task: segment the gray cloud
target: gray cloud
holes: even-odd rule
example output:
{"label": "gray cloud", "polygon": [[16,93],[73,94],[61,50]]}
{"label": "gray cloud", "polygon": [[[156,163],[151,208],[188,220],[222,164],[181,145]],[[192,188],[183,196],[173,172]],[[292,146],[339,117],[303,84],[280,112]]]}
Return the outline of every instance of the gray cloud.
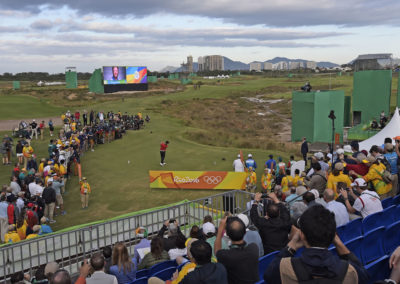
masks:
{"label": "gray cloud", "polygon": [[60,0],[56,2],[48,0],[1,0],[0,8],[19,10],[24,9],[36,14],[45,9],[52,9],[66,6],[84,15],[94,13],[112,17],[127,16],[142,17],[158,13],[169,13],[179,15],[191,15],[221,19],[225,21],[248,25],[261,24],[269,26],[305,26],[324,25],[357,26],[380,25],[384,24],[391,25],[400,25],[398,14],[400,7],[400,1],[394,0],[338,0],[334,1],[328,0],[299,0],[271,1],[267,0],[238,2],[231,0],[218,1],[214,0],[204,0],[200,3],[193,0],[171,0],[167,1],[151,0],[146,1],[130,0],[100,0],[96,1],[88,0]]}
{"label": "gray cloud", "polygon": [[11,26],[0,26],[0,34],[3,33],[18,33],[26,31],[26,29],[21,27]]}
{"label": "gray cloud", "polygon": [[30,25],[31,28],[39,30],[46,30],[50,29],[54,27],[54,23],[52,21],[45,19],[41,19],[34,22]]}

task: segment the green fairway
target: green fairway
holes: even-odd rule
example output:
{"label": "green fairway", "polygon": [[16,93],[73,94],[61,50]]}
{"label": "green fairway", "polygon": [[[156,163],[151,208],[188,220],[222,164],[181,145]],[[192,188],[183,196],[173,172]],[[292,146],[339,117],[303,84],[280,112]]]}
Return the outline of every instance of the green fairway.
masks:
{"label": "green fairway", "polygon": [[5,120],[29,118],[42,117],[59,116],[65,108],[49,104],[46,100],[40,100],[32,96],[24,95],[4,95],[0,97],[0,104],[1,108],[0,115],[0,120]]}

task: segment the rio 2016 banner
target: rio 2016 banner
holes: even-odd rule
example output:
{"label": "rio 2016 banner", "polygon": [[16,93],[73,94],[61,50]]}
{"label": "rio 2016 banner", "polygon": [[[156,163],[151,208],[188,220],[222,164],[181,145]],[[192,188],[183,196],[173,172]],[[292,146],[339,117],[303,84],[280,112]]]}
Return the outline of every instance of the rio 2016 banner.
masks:
{"label": "rio 2016 banner", "polygon": [[246,173],[242,172],[212,171],[149,171],[150,184],[150,188],[172,188],[195,189],[221,189],[226,190],[245,189],[246,181]]}

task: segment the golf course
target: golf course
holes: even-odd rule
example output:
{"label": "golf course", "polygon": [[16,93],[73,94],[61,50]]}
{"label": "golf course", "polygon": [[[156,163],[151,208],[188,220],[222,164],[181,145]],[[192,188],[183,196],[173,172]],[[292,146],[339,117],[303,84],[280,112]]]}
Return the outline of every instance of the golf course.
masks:
{"label": "golf course", "polygon": [[[25,120],[29,123],[32,119],[58,117],[65,111],[109,111],[133,114],[140,112],[144,115],[149,115],[151,119],[144,128],[136,131],[131,130],[122,138],[105,145],[97,145],[94,152],[87,151],[81,156],[82,173],[87,179],[92,189],[88,210],[81,210],[78,177],[74,175],[68,180],[64,202],[67,215],[57,217],[57,223],[52,225],[54,230],[118,216],[127,213],[168,204],[185,199],[191,200],[217,193],[210,190],[149,189],[149,170],[200,170],[231,171],[233,161],[241,149],[246,157],[250,152],[258,164],[257,177],[259,184],[263,170],[263,166],[269,154],[288,160],[291,154],[300,159],[299,144],[290,142],[291,124],[291,94],[293,90],[298,90],[306,81],[310,81],[314,90],[324,90],[331,89],[344,90],[346,96],[351,96],[353,85],[353,76],[332,74],[287,77],[243,76],[220,80],[193,79],[202,83],[200,89],[194,89],[192,85],[181,85],[178,80],[163,80],[149,84],[149,91],[111,94],[98,94],[88,93],[87,82],[80,82],[82,88],[68,90],[63,86],[38,87],[32,82],[21,82],[21,90],[12,90],[10,82],[0,82],[0,121],[11,120],[10,124],[16,126],[20,120]],[[32,139],[32,144],[38,159],[48,156],[47,148],[50,138],[46,128],[44,141]],[[170,140],[166,158],[166,166],[160,167],[159,152],[160,141]],[[8,184],[13,166],[2,166],[0,168],[0,180],[2,184]],[[0,132],[2,137],[7,133],[11,136],[11,129]],[[397,85],[397,79],[393,79],[393,85]],[[14,164],[17,158],[13,156],[12,161]],[[14,147],[18,138],[14,138]]]}

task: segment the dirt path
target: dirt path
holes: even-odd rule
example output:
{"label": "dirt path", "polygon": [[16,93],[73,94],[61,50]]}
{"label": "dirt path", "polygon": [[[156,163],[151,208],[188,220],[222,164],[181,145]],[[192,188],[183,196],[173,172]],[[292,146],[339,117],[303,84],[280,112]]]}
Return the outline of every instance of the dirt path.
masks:
{"label": "dirt path", "polygon": [[[18,127],[18,126],[21,121],[25,121],[28,123],[32,122],[33,117],[32,119],[26,119],[6,120],[0,120],[0,131],[10,131],[14,129],[12,128]],[[46,125],[46,129],[48,126],[48,122],[51,118],[55,126],[59,126],[62,125],[61,119],[58,115],[58,117],[34,118],[39,125],[40,123],[40,122],[44,120]]]}

